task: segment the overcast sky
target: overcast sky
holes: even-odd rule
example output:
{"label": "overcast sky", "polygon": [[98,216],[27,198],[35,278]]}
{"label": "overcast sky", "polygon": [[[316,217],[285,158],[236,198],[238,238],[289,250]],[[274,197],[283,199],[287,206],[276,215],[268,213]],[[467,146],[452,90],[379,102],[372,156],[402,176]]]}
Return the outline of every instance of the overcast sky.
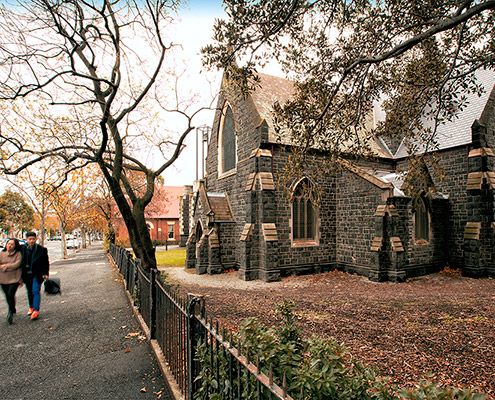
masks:
{"label": "overcast sky", "polygon": [[[184,61],[187,65],[188,75],[196,88],[208,92],[219,89],[219,74],[202,72],[200,49],[207,44],[212,42],[213,26],[215,18],[221,18],[225,16],[221,0],[192,0],[187,3],[179,14],[181,21],[174,30],[174,40],[182,45],[185,57]],[[196,178],[196,132],[191,132],[186,142],[186,148],[179,157],[177,161],[162,174],[165,179],[165,185],[176,186],[191,185]],[[202,115],[197,121],[196,126],[205,125],[211,126],[213,121],[213,112]],[[201,160],[197,161],[199,178],[201,178]],[[207,78],[217,83],[212,88],[208,82]],[[201,147],[197,152],[201,158]]]}
{"label": "overcast sky", "polygon": [[[185,51],[192,60],[188,67],[190,76],[198,87],[204,85],[207,91],[209,85],[205,78],[205,71],[201,71],[201,57],[199,53],[201,47],[212,42],[213,26],[215,18],[225,18],[226,15],[221,0],[192,0],[184,9],[180,14],[182,21],[176,32],[178,43],[182,43]],[[196,136],[195,132],[191,132],[187,142],[187,147],[173,166],[162,175],[165,179],[165,184],[171,186],[181,186],[187,184],[191,185],[196,178],[196,150],[195,140]],[[279,76],[282,76],[279,68],[274,62],[264,68],[263,72]],[[211,127],[213,120],[213,112],[208,118],[202,119],[198,125],[205,124]],[[216,81],[216,85],[213,89],[218,92],[220,82],[221,74],[217,72]],[[201,160],[198,160],[199,174],[201,179]],[[199,156],[201,158],[201,149],[198,150]],[[208,78],[212,79],[211,74]]]}

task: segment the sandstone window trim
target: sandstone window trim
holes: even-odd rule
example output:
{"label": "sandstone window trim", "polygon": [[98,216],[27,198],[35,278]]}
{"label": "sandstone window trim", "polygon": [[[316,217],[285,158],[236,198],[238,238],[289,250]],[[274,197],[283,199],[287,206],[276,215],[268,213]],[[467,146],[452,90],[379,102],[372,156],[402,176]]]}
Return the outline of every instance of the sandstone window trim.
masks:
{"label": "sandstone window trim", "polygon": [[304,192],[304,186],[311,186],[312,184],[308,178],[303,178],[294,186],[293,193],[294,193],[290,211],[291,241],[293,247],[297,247],[318,246],[319,244],[319,209]]}
{"label": "sandstone window trim", "polygon": [[236,173],[237,165],[238,161],[237,156],[237,138],[235,118],[234,111],[230,104],[226,102],[222,110],[221,119],[220,121],[217,145],[218,149],[218,173],[219,177],[230,175]]}
{"label": "sandstone window trim", "polygon": [[430,233],[431,221],[430,208],[426,199],[421,194],[416,200],[414,204],[413,213],[413,236],[415,245],[424,245],[430,243],[431,231]]}

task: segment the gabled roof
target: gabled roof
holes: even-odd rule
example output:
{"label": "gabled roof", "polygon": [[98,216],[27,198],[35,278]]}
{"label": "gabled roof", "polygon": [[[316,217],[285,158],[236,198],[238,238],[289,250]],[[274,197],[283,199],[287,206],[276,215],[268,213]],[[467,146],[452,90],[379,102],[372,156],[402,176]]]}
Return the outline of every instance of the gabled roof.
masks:
{"label": "gabled roof", "polygon": [[260,73],[258,74],[260,81],[258,85],[251,95],[255,106],[261,119],[260,124],[263,120],[267,123],[269,130],[269,142],[273,143],[277,142],[277,138],[275,135],[273,112],[274,114],[274,105],[277,101],[282,106],[294,95],[295,89],[293,83],[286,79],[270,75]]}
{"label": "gabled roof", "polygon": [[225,193],[214,193],[210,192],[206,194],[212,211],[214,215],[215,222],[233,222],[234,218],[232,212],[229,201]]}
{"label": "gabled roof", "polygon": [[[434,150],[441,150],[455,147],[471,143],[471,127],[476,118],[485,126],[488,119],[495,111],[495,71],[487,70],[480,70],[475,73],[478,81],[486,91],[480,96],[473,94],[467,95],[467,105],[456,116],[453,120],[441,125],[437,129],[437,141],[438,147]],[[260,73],[259,76],[260,80],[259,85],[251,94],[253,102],[260,117],[260,125],[264,120],[268,127],[268,138],[270,143],[277,143],[290,144],[290,138],[287,131],[279,137],[275,135],[273,112],[276,101],[282,106],[293,96],[295,90],[292,82],[286,79]],[[391,153],[384,142],[379,139],[373,139],[370,144],[372,150],[381,157],[397,159],[407,157],[408,149],[404,142],[400,145],[395,153]],[[424,127],[432,127],[434,122],[424,119]],[[375,125],[375,121],[369,120],[370,127]],[[374,115],[371,119],[378,117]]]}
{"label": "gabled roof", "polygon": [[225,193],[221,193],[207,192],[203,183],[201,183],[198,189],[198,195],[196,199],[195,208],[197,207],[198,201],[200,201],[209,220],[209,222],[233,222],[235,221],[228,197]]}
{"label": "gabled roof", "polygon": [[[351,171],[373,183],[377,186],[383,188],[388,184],[393,189],[392,193],[394,197],[407,197],[404,191],[403,187],[405,180],[406,176],[404,173],[387,170],[381,170],[365,168],[363,167],[353,166],[355,170],[360,170],[374,177],[378,181],[382,182],[382,186],[373,182],[369,179],[364,176],[362,172],[361,173],[354,171],[350,168]],[[436,192],[431,196],[436,199],[448,199],[448,195],[444,195],[444,194],[440,192]]]}
{"label": "gabled roof", "polygon": [[[477,82],[483,85],[485,92],[480,96],[473,94],[467,95],[467,105],[450,121],[437,127],[437,142],[438,146],[431,150],[442,150],[464,145],[470,144],[472,140],[471,131],[471,127],[477,118],[485,126],[491,112],[493,114],[495,106],[495,71],[485,70],[478,70],[476,73]],[[408,147],[403,141],[393,156],[395,158],[403,158],[408,156]],[[424,120],[424,126],[433,128],[433,121],[428,121]]]}
{"label": "gabled roof", "polygon": [[[294,84],[290,80],[270,75],[259,73],[258,75],[260,80],[256,88],[251,94],[252,99],[261,120],[260,125],[264,120],[268,127],[268,141],[271,143],[279,143],[291,145],[290,133],[286,131],[275,135],[274,112],[274,107],[277,102],[281,107],[294,95],[295,91]],[[381,144],[374,137],[370,140],[366,141],[375,155],[386,158],[390,158],[389,152],[385,150]],[[371,128],[373,124],[371,120],[366,122]],[[359,139],[365,141],[364,135]]]}

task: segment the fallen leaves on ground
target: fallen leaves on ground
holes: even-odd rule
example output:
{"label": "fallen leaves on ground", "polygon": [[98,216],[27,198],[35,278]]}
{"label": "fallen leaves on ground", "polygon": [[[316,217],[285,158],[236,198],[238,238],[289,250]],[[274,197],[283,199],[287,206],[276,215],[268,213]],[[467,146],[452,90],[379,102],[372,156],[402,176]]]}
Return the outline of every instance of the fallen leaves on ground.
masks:
{"label": "fallen leaves on ground", "polygon": [[447,270],[442,273],[411,279],[403,283],[375,283],[361,276],[335,271],[314,275],[283,278],[282,284],[255,289],[230,289],[206,287],[181,283],[181,293],[194,292],[205,296],[208,314],[218,320],[221,326],[236,331],[244,318],[255,317],[270,327],[280,319],[275,312],[274,305],[286,299],[295,301],[298,320],[306,335],[332,336],[349,348],[351,354],[368,365],[377,367],[382,375],[391,377],[392,381],[404,388],[411,388],[431,372],[434,380],[444,385],[477,387],[491,399],[495,399],[495,303],[495,279],[474,279],[462,277],[456,270]]}

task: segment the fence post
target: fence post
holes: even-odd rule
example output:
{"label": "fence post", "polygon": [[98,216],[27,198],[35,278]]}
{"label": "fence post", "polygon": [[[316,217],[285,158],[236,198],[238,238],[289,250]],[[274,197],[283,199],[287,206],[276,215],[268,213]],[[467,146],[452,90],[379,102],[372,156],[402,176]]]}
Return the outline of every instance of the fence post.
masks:
{"label": "fence post", "polygon": [[196,319],[195,310],[197,304],[200,304],[203,297],[188,293],[187,298],[186,310],[187,314],[187,387],[186,400],[192,400],[195,392],[195,379],[199,372],[195,361],[196,351],[196,347],[198,346],[200,338],[199,324]]}
{"label": "fence post", "polygon": [[134,259],[132,265],[132,271],[133,289],[133,294],[136,294],[137,289],[136,289],[138,281],[138,269],[137,267],[140,262],[140,260],[138,259]]}
{"label": "fence post", "polygon": [[[130,253],[127,253],[127,256],[125,261],[126,263],[126,268],[125,272],[126,278],[126,287],[128,291],[130,287],[134,287],[134,285],[131,286],[130,280],[133,279],[135,279],[134,274],[131,275],[130,271],[134,269],[130,267],[132,266],[132,262],[133,261],[131,256]],[[133,293],[130,294],[133,295]]]}
{"label": "fence post", "polygon": [[156,339],[156,281],[155,283],[156,278],[157,270],[153,268],[150,271],[150,339]]}

